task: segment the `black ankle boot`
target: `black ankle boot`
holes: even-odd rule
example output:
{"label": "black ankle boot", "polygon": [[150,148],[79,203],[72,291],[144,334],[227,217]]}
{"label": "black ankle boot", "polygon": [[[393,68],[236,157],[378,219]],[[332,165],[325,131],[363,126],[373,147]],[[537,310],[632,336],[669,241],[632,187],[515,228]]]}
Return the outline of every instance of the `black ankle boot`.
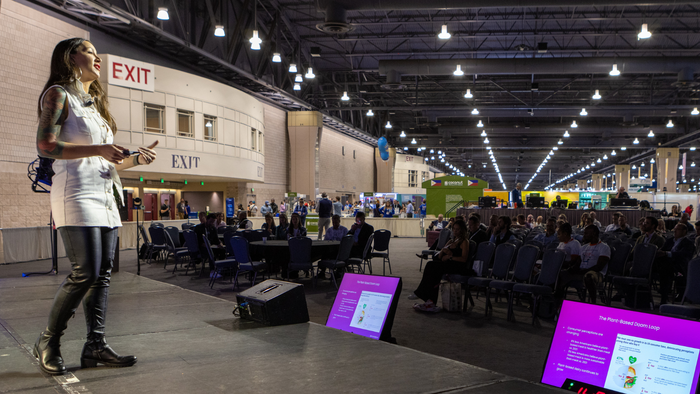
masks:
{"label": "black ankle boot", "polygon": [[86,368],[95,367],[99,364],[103,364],[104,366],[117,368],[122,367],[128,367],[134,365],[137,361],[136,356],[120,356],[107,344],[104,338],[93,340],[89,340],[84,345],[81,356],[81,368]]}
{"label": "black ankle boot", "polygon": [[33,355],[38,359],[41,370],[46,373],[53,375],[63,375],[66,371],[60,351],[60,335],[55,335],[49,331],[43,331],[40,335],[35,344],[33,350]]}

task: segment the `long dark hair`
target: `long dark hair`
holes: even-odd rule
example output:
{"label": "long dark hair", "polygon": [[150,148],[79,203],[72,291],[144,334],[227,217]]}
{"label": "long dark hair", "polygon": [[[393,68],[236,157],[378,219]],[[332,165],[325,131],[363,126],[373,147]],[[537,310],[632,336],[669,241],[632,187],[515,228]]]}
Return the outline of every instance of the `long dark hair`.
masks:
{"label": "long dark hair", "polygon": [[[42,93],[46,91],[50,86],[57,85],[64,86],[74,83],[77,75],[80,75],[80,69],[72,62],[71,55],[76,53],[78,49],[86,40],[82,38],[71,38],[59,42],[54,49],[51,60],[50,69],[50,75],[48,80],[42,89]],[[98,79],[90,83],[89,93],[94,99],[94,105],[100,114],[109,124],[114,135],[117,131],[116,123],[108,109],[109,106],[107,96]],[[41,98],[38,103],[37,111],[39,118],[41,115]]]}

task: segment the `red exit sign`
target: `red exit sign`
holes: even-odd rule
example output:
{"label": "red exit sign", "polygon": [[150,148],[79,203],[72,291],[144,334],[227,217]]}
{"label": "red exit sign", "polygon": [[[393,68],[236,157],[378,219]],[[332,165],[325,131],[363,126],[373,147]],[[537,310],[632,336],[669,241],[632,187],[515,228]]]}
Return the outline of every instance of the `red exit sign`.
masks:
{"label": "red exit sign", "polygon": [[155,72],[153,64],[141,62],[131,59],[111,55],[107,55],[108,75],[108,84],[153,92],[154,90]]}

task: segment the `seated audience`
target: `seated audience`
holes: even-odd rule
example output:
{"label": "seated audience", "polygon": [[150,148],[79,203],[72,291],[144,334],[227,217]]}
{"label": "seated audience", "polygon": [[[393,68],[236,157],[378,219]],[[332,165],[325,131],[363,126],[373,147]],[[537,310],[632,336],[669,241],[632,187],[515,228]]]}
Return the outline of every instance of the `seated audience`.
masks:
{"label": "seated audience", "polygon": [[579,259],[572,258],[570,265],[560,272],[558,283],[557,295],[559,299],[565,298],[565,289],[573,282],[583,280],[585,287],[589,294],[591,303],[596,304],[597,290],[598,286],[602,281],[606,272],[611,253],[609,246],[599,240],[600,229],[594,225],[590,225],[585,228],[583,239],[584,245],[581,247]]}
{"label": "seated audience", "polygon": [[430,225],[429,226],[429,230],[439,230],[443,228],[447,228],[448,222],[444,220],[444,216],[441,214],[439,214],[437,220],[432,221]]}
{"label": "seated audience", "polygon": [[[412,300],[421,298],[424,302],[423,304],[415,303],[414,309],[425,312],[437,312],[441,309],[434,304],[438,301],[439,285],[444,275],[448,274],[471,275],[475,274],[471,266],[466,262],[469,254],[469,242],[467,238],[467,230],[464,222],[460,220],[455,222],[453,230],[452,237],[445,246],[433,259],[426,264],[421,281],[418,287],[408,298]],[[507,217],[503,216],[499,221]]]}
{"label": "seated audience", "polygon": [[275,239],[280,240],[286,240],[288,231],[289,225],[286,213],[281,212],[279,216],[279,224],[276,228],[276,230]]}
{"label": "seated audience", "polygon": [[505,215],[498,218],[497,226],[494,228],[493,233],[490,238],[490,242],[494,243],[497,246],[501,244],[509,241],[515,239],[514,234],[510,231],[511,223],[511,218]]}
{"label": "seated audience", "polygon": [[356,222],[351,227],[347,234],[353,234],[354,243],[351,252],[351,257],[364,258],[363,253],[370,236],[374,233],[374,227],[365,222],[365,213],[361,211],[358,211],[356,217]]}
{"label": "seated audience", "polygon": [[619,227],[619,219],[622,214],[619,212],[615,212],[613,215],[613,222],[605,228],[604,232],[612,232],[616,231]]}
{"label": "seated audience", "polygon": [[348,231],[346,227],[340,225],[341,220],[339,215],[332,215],[332,226],[327,230],[325,235],[324,240],[331,241],[340,241],[343,237],[347,235]]}
{"label": "seated audience", "polygon": [[268,238],[269,239],[275,239],[277,230],[275,224],[274,219],[271,213],[267,213],[264,218],[265,218],[265,223],[262,224],[261,229],[264,230],[264,236]]}
{"label": "seated audience", "polygon": [[540,242],[543,246],[547,246],[551,243],[559,241],[556,232],[557,225],[557,221],[554,217],[550,217],[547,221],[545,228],[545,232],[535,236],[534,240]]}
{"label": "seated audience", "polygon": [[287,233],[287,239],[294,237],[307,237],[307,228],[303,227],[300,214],[298,212],[294,212],[291,217],[291,218]]}

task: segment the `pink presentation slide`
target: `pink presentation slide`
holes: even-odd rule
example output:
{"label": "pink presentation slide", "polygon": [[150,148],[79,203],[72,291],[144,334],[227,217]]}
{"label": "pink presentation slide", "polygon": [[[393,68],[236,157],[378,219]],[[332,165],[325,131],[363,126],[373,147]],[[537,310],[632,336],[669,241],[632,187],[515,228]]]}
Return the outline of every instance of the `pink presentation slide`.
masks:
{"label": "pink presentation slide", "polygon": [[567,379],[605,388],[611,392],[638,394],[695,394],[698,383],[698,362],[700,351],[700,322],[582,303],[565,301],[557,325],[543,373],[542,383],[562,388]]}

